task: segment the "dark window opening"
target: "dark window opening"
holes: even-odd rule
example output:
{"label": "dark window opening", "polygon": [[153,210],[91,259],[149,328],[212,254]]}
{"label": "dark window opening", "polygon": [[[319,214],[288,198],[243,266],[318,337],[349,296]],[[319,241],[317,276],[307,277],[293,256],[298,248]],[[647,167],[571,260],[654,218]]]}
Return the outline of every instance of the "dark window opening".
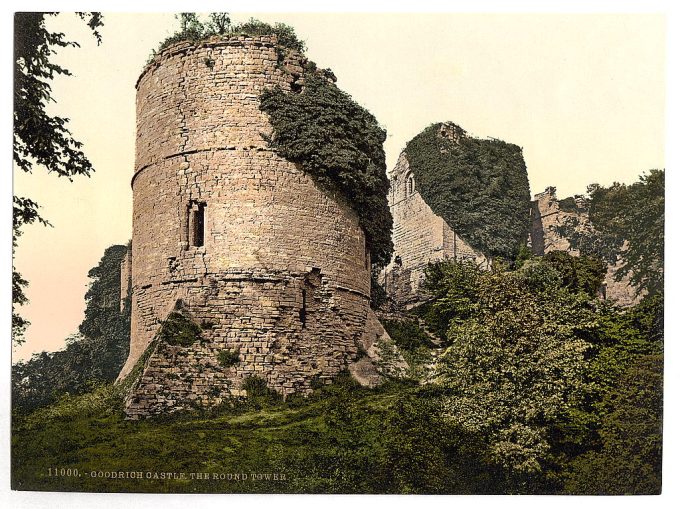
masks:
{"label": "dark window opening", "polygon": [[189,245],[193,247],[200,247],[204,245],[205,237],[205,209],[206,205],[205,203],[191,202],[189,206],[189,219],[188,223],[189,235]]}
{"label": "dark window opening", "polygon": [[306,320],[307,294],[306,289],[302,289],[302,307],[300,308],[299,315],[300,321],[303,329],[305,328],[306,324]]}

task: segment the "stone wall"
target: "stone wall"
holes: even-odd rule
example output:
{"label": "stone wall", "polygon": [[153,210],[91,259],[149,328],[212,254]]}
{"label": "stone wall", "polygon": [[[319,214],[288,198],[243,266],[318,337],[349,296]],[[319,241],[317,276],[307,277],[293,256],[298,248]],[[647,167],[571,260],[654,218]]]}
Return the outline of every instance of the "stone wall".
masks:
{"label": "stone wall", "polygon": [[[443,219],[435,214],[418,193],[417,185],[410,172],[406,155],[403,151],[395,167],[390,173],[390,207],[394,220],[393,238],[395,249],[395,259],[381,274],[381,282],[396,304],[407,309],[426,301],[428,297],[422,286],[428,263],[446,259],[471,260],[483,268],[489,268],[491,262],[483,254],[476,251],[457,235]],[[560,229],[567,224],[579,229],[590,228],[586,205],[582,197],[574,197],[570,207],[560,204],[554,187],[549,187],[542,193],[536,194],[531,206],[532,223],[529,240],[534,254],[541,255],[557,250],[566,251],[575,256],[579,256],[579,251],[571,247],[569,240]],[[600,296],[613,300],[616,304],[625,307],[638,303],[642,297],[636,295],[628,276],[617,282],[614,275],[621,262],[608,266]]]}
{"label": "stone wall", "polygon": [[[579,250],[572,247],[568,239],[560,229],[565,225],[569,225],[579,230],[585,230],[591,228],[588,217],[587,207],[583,198],[577,196],[569,208],[560,204],[555,187],[548,187],[544,192],[536,194],[532,203],[532,225],[530,233],[530,240],[533,253],[541,256],[551,251],[559,250],[566,251],[575,256],[580,255]],[[640,301],[641,296],[636,296],[635,290],[630,284],[630,277],[625,277],[620,281],[616,281],[614,274],[622,262],[608,265],[602,289],[600,290],[601,297],[609,298],[619,305],[625,307],[633,305]]]}
{"label": "stone wall", "polygon": [[409,308],[423,302],[428,298],[422,288],[427,264],[445,259],[470,260],[484,268],[489,268],[490,260],[467,244],[440,216],[436,215],[420,196],[417,183],[411,174],[406,153],[402,152],[394,168],[390,173],[389,203],[394,222],[392,239],[394,243],[394,259],[381,275],[382,281],[389,295],[397,305]]}
{"label": "stone wall", "polygon": [[[289,51],[282,63],[277,60],[276,36],[238,37],[213,39],[201,44],[179,43],[164,50],[145,68],[137,84],[137,129],[135,174],[133,180],[132,291],[132,323],[130,355],[118,379],[125,378],[138,362],[145,362],[142,375],[127,400],[127,413],[130,418],[220,402],[229,396],[242,394],[241,383],[250,375],[262,376],[270,387],[283,394],[309,391],[312,380],[328,381],[358,357],[366,323],[369,318],[370,267],[364,235],[354,211],[340,198],[321,190],[309,176],[271,150],[263,137],[273,132],[265,114],[258,109],[261,90],[277,85],[288,92],[301,75],[305,57]],[[176,308],[203,328],[200,339],[188,348],[154,343],[149,358],[141,359],[165,318]],[[220,350],[238,350],[239,363],[225,368],[217,361]]]}
{"label": "stone wall", "polygon": [[123,312],[125,307],[125,302],[130,296],[132,281],[132,254],[131,247],[129,244],[125,254],[121,261],[120,282],[120,311]]}

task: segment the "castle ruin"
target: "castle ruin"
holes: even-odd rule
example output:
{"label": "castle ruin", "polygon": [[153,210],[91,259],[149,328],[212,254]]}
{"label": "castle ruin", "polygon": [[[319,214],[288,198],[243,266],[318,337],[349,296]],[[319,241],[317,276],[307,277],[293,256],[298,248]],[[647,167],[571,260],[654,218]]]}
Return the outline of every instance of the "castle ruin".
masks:
{"label": "castle ruin", "polygon": [[[240,36],[180,42],[163,49],[144,69],[137,83],[137,129],[135,169],[131,184],[133,192],[133,228],[131,244],[121,266],[121,308],[130,300],[131,314],[130,354],[118,378],[133,380],[125,401],[125,414],[132,419],[220,403],[232,397],[244,395],[244,382],[254,375],[282,395],[310,392],[315,384],[327,383],[346,368],[362,383],[374,386],[380,379],[378,343],[389,338],[370,308],[371,259],[357,214],[342,196],[322,188],[297,165],[279,156],[269,143],[273,131],[267,115],[260,110],[260,94],[275,85],[288,92],[301,90],[306,58],[296,51],[279,48],[276,36]],[[405,150],[390,174],[389,206],[394,219],[393,239],[396,257],[380,276],[389,296],[403,309],[417,305],[428,299],[422,285],[428,263],[446,259],[471,261],[484,270],[490,268],[491,259],[475,249],[421,198]],[[531,209],[531,247],[538,256],[557,249],[576,254],[558,228],[567,219],[586,225],[583,210],[563,208],[551,188],[536,196]],[[625,281],[615,282],[611,266],[606,279],[607,296],[626,306],[636,302],[633,290]],[[194,333],[180,342],[167,341],[159,332],[173,315],[190,323]],[[439,134],[455,141],[466,133],[454,124],[444,123]]]}
{"label": "castle ruin", "polygon": [[490,267],[491,260],[473,248],[451,228],[443,218],[435,214],[418,192],[418,186],[411,172],[406,152],[402,151],[395,166],[389,174],[390,180],[389,205],[394,221],[392,240],[394,244],[394,258],[381,275],[382,282],[389,297],[399,306],[407,309],[424,302],[428,297],[421,287],[425,279],[425,270],[429,264],[446,259],[462,261],[471,261],[485,270]]}
{"label": "castle ruin", "polygon": [[[531,214],[530,245],[533,253],[542,256],[552,251],[560,250],[565,251],[574,256],[579,256],[579,250],[573,247],[569,239],[561,229],[568,225],[578,231],[590,228],[587,207],[582,197],[578,196],[564,200],[558,200],[556,187],[548,187],[544,192],[536,194],[532,203]],[[641,296],[637,295],[635,289],[630,283],[630,277],[626,276],[617,281],[615,277],[615,271],[620,267],[622,261],[608,265],[600,293],[600,297],[610,299],[618,305],[624,307],[635,305],[641,300]]]}
{"label": "castle ruin", "polygon": [[[426,302],[430,297],[424,289],[425,270],[429,264],[444,260],[471,261],[484,270],[491,267],[491,259],[473,248],[451,228],[442,217],[435,214],[418,192],[418,186],[409,168],[407,156],[403,151],[390,175],[389,205],[394,219],[393,239],[395,256],[381,275],[381,281],[389,297],[400,307],[407,309]],[[556,188],[550,187],[543,192],[536,194],[531,204],[531,222],[529,241],[533,254],[542,256],[552,251],[565,251],[574,256],[579,256],[579,250],[573,247],[562,229],[566,224],[577,229],[589,228],[588,212],[582,197],[568,199],[569,203],[557,199]],[[616,281],[615,272],[620,266],[620,262],[608,265],[599,297],[610,299],[621,307],[635,306],[641,299],[630,282],[630,276]]]}
{"label": "castle ruin", "polygon": [[[131,351],[118,379],[123,380],[136,368],[141,371],[126,400],[125,411],[130,418],[218,404],[226,398],[243,394],[242,384],[250,376],[258,376],[281,395],[310,391],[314,382],[326,383],[346,367],[369,379],[376,377],[370,362],[358,360],[384,332],[370,308],[370,258],[356,213],[342,199],[323,190],[297,166],[276,154],[265,139],[273,133],[267,117],[259,108],[259,96],[265,88],[278,86],[286,92],[300,84],[305,57],[291,50],[282,54],[275,35],[216,37],[199,43],[181,42],[164,49],[144,69],[137,83],[137,129],[135,170],[133,178],[133,226],[131,251],[123,261],[122,294],[131,296]],[[159,327],[174,312],[200,327],[201,333],[189,346],[158,341]],[[229,366],[219,360],[225,352],[237,359]]]}

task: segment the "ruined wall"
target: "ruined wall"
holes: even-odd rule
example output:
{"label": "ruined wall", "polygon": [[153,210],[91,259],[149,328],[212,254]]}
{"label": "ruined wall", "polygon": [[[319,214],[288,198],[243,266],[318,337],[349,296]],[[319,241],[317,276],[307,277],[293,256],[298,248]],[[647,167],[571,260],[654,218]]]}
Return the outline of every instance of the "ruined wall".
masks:
{"label": "ruined wall", "polygon": [[390,183],[389,202],[394,221],[393,235],[394,249],[394,261],[386,268],[381,277],[389,296],[400,306],[411,307],[422,302],[427,298],[421,286],[424,280],[425,272],[428,263],[445,259],[470,260],[484,268],[488,268],[490,262],[485,256],[468,245],[441,217],[436,215],[420,196],[417,183],[412,177],[405,152],[402,152],[394,168],[390,173]]}
{"label": "ruined wall", "polygon": [[[285,394],[309,390],[312,379],[329,380],[357,356],[369,311],[370,269],[364,235],[354,211],[338,197],[321,190],[308,175],[270,149],[263,137],[272,133],[266,115],[258,109],[261,90],[277,85],[287,92],[302,73],[303,56],[290,51],[283,62],[277,62],[276,36],[247,37],[240,36],[193,45],[185,42],[167,48],[146,67],[137,83],[137,122],[136,163],[133,181],[132,290],[132,323],[130,355],[119,378],[124,378],[140,360],[146,363],[140,381],[128,398],[126,412],[130,417],[177,410],[197,404],[217,404],[229,395],[242,394],[241,384],[248,375],[262,376],[273,389]],[[188,348],[154,343],[148,359],[139,359],[151,343],[162,320],[175,308],[203,327],[201,338]],[[239,350],[239,363],[223,368],[217,360],[220,350]]]}
{"label": "ruined wall", "polygon": [[[568,208],[560,204],[555,187],[548,187],[544,192],[536,194],[532,203],[532,225],[530,233],[530,240],[533,253],[541,256],[551,251],[559,250],[566,251],[575,256],[579,255],[578,249],[572,248],[568,239],[559,228],[568,224],[582,230],[590,228],[586,204],[581,197],[575,197],[572,206]],[[630,277],[625,277],[620,281],[616,281],[614,274],[622,262],[608,265],[600,296],[611,299],[619,305],[625,307],[633,305],[639,302],[641,298],[635,295],[635,290],[630,284]]]}
{"label": "ruined wall", "polygon": [[125,307],[125,301],[130,296],[132,281],[132,253],[129,244],[127,250],[121,261],[120,282],[120,311],[123,312]]}

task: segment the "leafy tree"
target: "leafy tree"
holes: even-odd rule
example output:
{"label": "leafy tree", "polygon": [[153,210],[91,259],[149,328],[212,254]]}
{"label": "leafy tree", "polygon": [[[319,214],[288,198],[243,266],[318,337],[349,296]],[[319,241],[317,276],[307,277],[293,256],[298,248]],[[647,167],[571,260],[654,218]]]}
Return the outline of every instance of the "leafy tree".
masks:
{"label": "leafy tree", "polygon": [[568,493],[608,495],[649,494],[659,494],[661,490],[663,376],[663,359],[661,355],[637,356],[617,381],[612,391],[607,394],[604,403],[612,409],[605,414],[601,433],[603,444],[601,449],[587,452],[573,462],[565,488]]}
{"label": "leafy tree", "polygon": [[130,335],[130,310],[129,299],[125,300],[124,310],[120,310],[120,263],[126,252],[126,246],[117,245],[107,248],[99,264],[87,273],[92,282],[85,296],[86,302],[85,318],[79,327],[79,334],[68,337],[66,349],[52,353],[44,352],[36,354],[28,361],[12,365],[12,399],[15,411],[26,412],[49,404],[64,394],[80,394],[90,390],[94,384],[114,381],[127,358]]}
{"label": "leafy tree", "polygon": [[509,491],[528,491],[541,477],[550,463],[553,445],[550,440],[551,426],[569,419],[570,411],[581,407],[588,344],[583,338],[591,334],[596,322],[586,294],[573,294],[560,286],[559,273],[548,267],[541,272],[511,273],[479,273],[477,281],[477,298],[463,309],[473,309],[468,318],[461,321],[451,320],[448,334],[451,345],[439,360],[437,366],[437,382],[446,390],[445,411],[451,421],[469,432],[481,434],[487,441],[493,461],[505,471]]}
{"label": "leafy tree", "polygon": [[384,490],[388,493],[426,493],[430,494],[443,493],[447,488],[447,470],[445,450],[447,424],[442,420],[439,400],[434,398],[422,398],[417,395],[406,394],[398,399],[388,410],[382,431],[384,452],[381,458],[378,475],[382,475]]}
{"label": "leafy tree", "polygon": [[551,251],[544,256],[542,261],[550,265],[558,271],[562,280],[561,283],[563,287],[575,292],[582,291],[592,297],[596,296],[598,291],[602,284],[606,271],[606,265],[603,260],[597,257],[587,255],[577,256],[573,256],[565,251]]}
{"label": "leafy tree", "polygon": [[[73,138],[67,126],[69,119],[47,113],[46,109],[48,102],[55,101],[50,84],[56,75],[72,75],[67,69],[52,62],[51,58],[58,48],[79,46],[77,42],[67,40],[65,34],[48,30],[45,25],[46,17],[58,13],[30,12],[17,12],[14,19],[15,44],[14,49],[14,119],[13,160],[16,167],[25,172],[31,173],[36,166],[45,168],[48,172],[70,179],[77,175],[89,176],[93,169],[90,162],[82,151],[82,144]],[[23,226],[37,221],[45,225],[50,225],[38,212],[39,205],[29,198],[13,196],[13,252],[16,247]],[[29,323],[17,313],[15,306],[27,303],[24,289],[29,283],[13,268],[13,310],[12,323],[13,341],[19,344],[23,342],[23,334]],[[101,13],[77,13],[81,19],[87,23],[99,43],[102,39],[97,29],[103,25]]]}
{"label": "leafy tree", "polygon": [[616,279],[620,280],[627,275],[631,274],[631,283],[637,290],[639,294],[643,292],[652,295],[663,292],[664,259],[664,242],[665,170],[652,170],[641,176],[638,182],[630,185],[615,183],[609,187],[603,187],[595,183],[588,188],[588,213],[593,228],[587,229],[578,228],[574,221],[565,224],[561,230],[582,253],[595,255],[603,258],[610,263],[622,262],[615,272]]}
{"label": "leafy tree", "polygon": [[229,13],[225,12],[214,12],[209,14],[208,30],[217,34],[222,35],[228,33],[231,23]]}
{"label": "leafy tree", "polygon": [[[457,126],[439,123],[431,125],[406,144],[405,152],[419,192],[424,201],[473,247],[488,255],[511,259],[526,242],[529,229],[530,192],[526,168],[520,147],[495,139],[482,140],[468,136]],[[454,127],[463,133],[453,140],[441,133],[446,127]]]}
{"label": "leafy tree", "polygon": [[451,323],[461,324],[477,312],[479,299],[479,282],[482,274],[473,262],[469,261],[452,263],[446,262],[429,263],[425,271],[425,279],[424,288],[431,297],[430,302],[421,306],[416,313],[424,318],[429,328],[442,339],[446,339]]}

